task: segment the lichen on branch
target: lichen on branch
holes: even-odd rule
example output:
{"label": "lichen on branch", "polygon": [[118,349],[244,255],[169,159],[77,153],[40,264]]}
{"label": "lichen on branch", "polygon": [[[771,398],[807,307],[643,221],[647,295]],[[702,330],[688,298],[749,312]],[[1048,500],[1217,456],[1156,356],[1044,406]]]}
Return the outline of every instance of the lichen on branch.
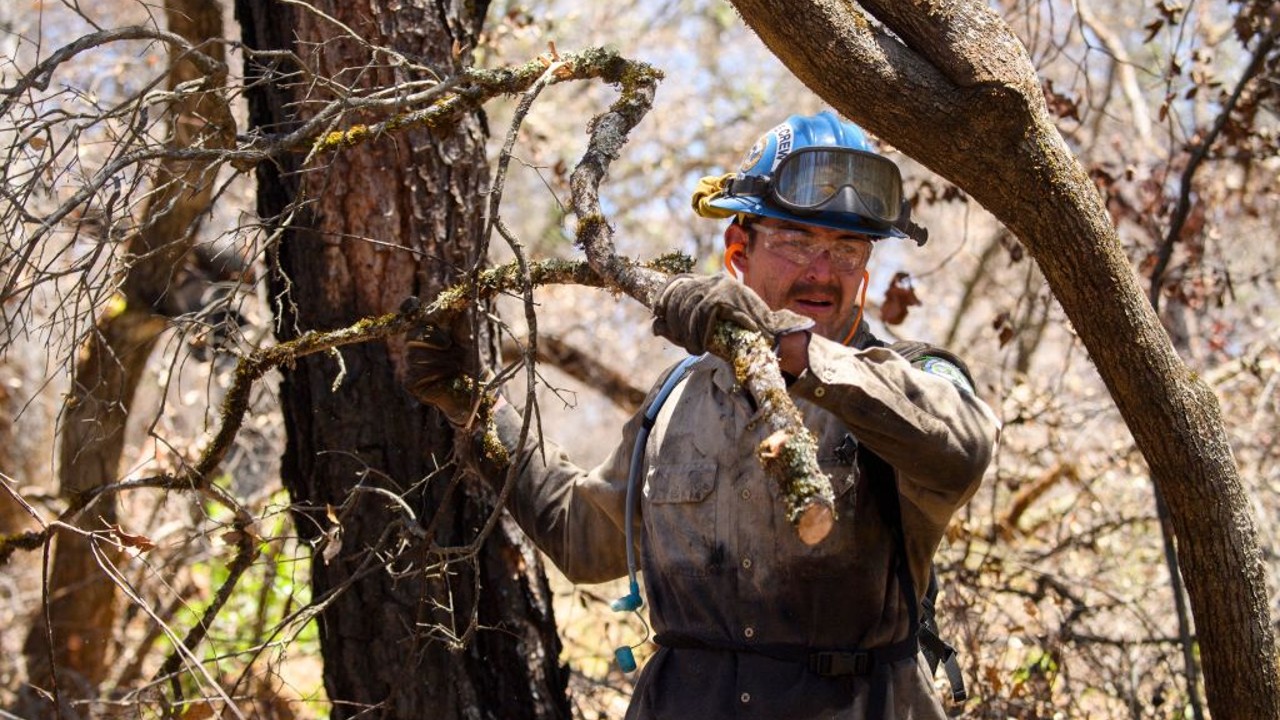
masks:
{"label": "lichen on branch", "polygon": [[[529,89],[545,75],[551,61],[542,57],[514,67],[495,69],[468,68],[451,82],[440,86],[441,93],[448,95],[432,102],[428,107],[398,113],[384,121],[371,124],[358,124],[323,134],[314,141],[312,153],[321,154],[353,146],[388,133],[419,128],[434,128],[450,124],[463,113],[477,109],[493,98],[503,95],[514,95]],[[662,78],[662,72],[648,65],[624,59],[613,50],[602,48],[590,48],[579,52],[555,56],[556,70],[547,81],[548,85],[572,81],[599,79],[622,86],[623,91]]]}
{"label": "lichen on branch", "polygon": [[[254,384],[269,371],[307,356],[345,346],[388,338],[422,324],[447,325],[474,301],[492,299],[500,294],[516,292],[521,288],[520,273],[514,262],[482,271],[441,293],[430,303],[409,303],[399,311],[361,320],[346,327],[329,331],[309,331],[292,340],[253,351],[239,360],[221,407],[219,426],[198,457],[174,472],[100,486],[73,496],[58,517],[59,523],[69,522],[90,507],[98,498],[127,491],[146,488],[164,490],[212,493],[219,502],[230,502],[212,483],[218,469],[230,450],[249,410],[249,397]],[[585,261],[551,259],[528,264],[530,280],[535,286],[563,284],[604,288],[604,282]],[[51,523],[41,530],[0,536],[0,566],[18,550],[32,550],[42,547],[55,532],[57,523]],[[653,272],[688,272],[693,261],[684,255],[670,254],[638,267]]]}

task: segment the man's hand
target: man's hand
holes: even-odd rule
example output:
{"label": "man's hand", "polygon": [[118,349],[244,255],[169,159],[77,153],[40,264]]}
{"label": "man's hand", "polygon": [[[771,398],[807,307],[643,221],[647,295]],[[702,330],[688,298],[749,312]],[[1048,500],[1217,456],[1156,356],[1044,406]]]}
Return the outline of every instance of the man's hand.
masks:
{"label": "man's hand", "polygon": [[725,321],[761,333],[771,345],[778,336],[811,328],[814,320],[787,310],[773,310],[753,291],[735,280],[723,275],[709,276],[677,275],[660,291],[654,306],[653,332],[682,346],[692,354],[699,355],[706,351],[718,322]]}
{"label": "man's hand", "polygon": [[425,325],[410,331],[407,337],[407,367],[405,385],[406,389],[422,402],[436,407],[442,411],[452,424],[459,425],[465,423],[474,405],[476,384],[475,375],[466,371],[474,350],[467,344],[458,341],[449,330],[433,325]]}

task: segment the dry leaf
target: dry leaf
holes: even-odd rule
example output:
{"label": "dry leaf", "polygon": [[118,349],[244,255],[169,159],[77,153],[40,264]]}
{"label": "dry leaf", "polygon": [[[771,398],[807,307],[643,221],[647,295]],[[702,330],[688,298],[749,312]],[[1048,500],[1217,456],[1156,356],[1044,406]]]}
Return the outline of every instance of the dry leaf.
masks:
{"label": "dry leaf", "polygon": [[241,530],[237,529],[229,530],[221,535],[221,539],[228,545],[234,545],[238,544],[247,537],[249,541],[256,543],[262,542],[262,538],[255,533],[251,525]]}
{"label": "dry leaf", "polygon": [[327,566],[338,554],[341,550],[342,545],[341,534],[341,528],[336,526],[325,532],[323,541],[324,545],[321,554],[321,558]]}
{"label": "dry leaf", "polygon": [[921,305],[920,301],[914,292],[909,273],[899,272],[894,275],[881,306],[880,313],[881,320],[888,325],[896,325],[901,323],[906,319],[909,307]]}
{"label": "dry leaf", "polygon": [[181,716],[181,720],[206,720],[215,716],[215,712],[210,704],[206,702],[201,702],[190,706]]}
{"label": "dry leaf", "polygon": [[1015,334],[1010,313],[1005,310],[996,316],[992,323],[992,328],[997,331],[1000,347],[1003,347],[1012,340]]}
{"label": "dry leaf", "polygon": [[117,539],[123,546],[135,548],[142,552],[146,552],[155,548],[155,544],[147,537],[142,535],[137,535],[126,532],[122,527],[116,524],[108,525],[108,531],[117,538]]}

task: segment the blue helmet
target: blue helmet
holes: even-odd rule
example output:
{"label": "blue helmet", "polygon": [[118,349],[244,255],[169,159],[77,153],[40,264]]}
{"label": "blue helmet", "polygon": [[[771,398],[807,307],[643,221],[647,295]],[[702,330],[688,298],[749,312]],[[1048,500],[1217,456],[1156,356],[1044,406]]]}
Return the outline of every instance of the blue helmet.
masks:
{"label": "blue helmet", "polygon": [[909,224],[909,203],[904,201],[900,171],[892,161],[878,154],[866,134],[855,124],[842,121],[832,112],[824,111],[812,116],[793,115],[756,140],[722,194],[707,204],[729,212],[763,216],[862,233],[872,237],[908,237],[901,229]]}

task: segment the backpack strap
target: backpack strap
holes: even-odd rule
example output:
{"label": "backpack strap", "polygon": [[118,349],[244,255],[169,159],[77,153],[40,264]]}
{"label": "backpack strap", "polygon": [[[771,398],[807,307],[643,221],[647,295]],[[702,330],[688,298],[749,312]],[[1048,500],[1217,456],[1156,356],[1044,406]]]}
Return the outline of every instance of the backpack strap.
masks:
{"label": "backpack strap", "polygon": [[[882,520],[891,533],[894,542],[893,569],[908,611],[909,626],[908,639],[919,639],[921,628],[920,606],[906,551],[906,543],[901,514],[897,474],[889,463],[864,446],[859,446],[859,455],[868,485],[878,507]],[[888,669],[886,665],[873,676],[866,717],[871,720],[884,718],[887,705]]]}
{"label": "backpack strap", "polygon": [[[893,533],[898,556],[897,563],[900,586],[907,595],[913,629],[918,636],[921,649],[933,673],[941,663],[947,676],[953,701],[962,702],[968,697],[955,648],[943,640],[938,633],[935,604],[938,593],[936,569],[931,566],[929,582],[917,612],[914,591],[914,586],[906,559],[906,548],[896,474],[889,463],[863,448],[867,469],[872,472],[887,473],[892,482],[883,484],[875,483],[872,487],[885,487],[876,494],[882,517]],[[974,393],[974,384],[968,367],[958,356],[944,349],[921,342],[902,341],[888,346],[921,370],[945,377],[963,390]]]}
{"label": "backpack strap", "polygon": [[959,703],[967,699],[967,693],[958,660],[957,650],[939,636],[936,620],[935,605],[938,589],[936,569],[931,567],[929,585],[922,601],[921,625],[919,636],[920,646],[932,673],[936,673],[937,666],[941,663],[947,676],[953,702]]}
{"label": "backpack strap", "polygon": [[[658,392],[644,411],[641,426],[636,437],[629,469],[624,508],[624,532],[629,584],[629,593],[611,603],[611,608],[618,612],[630,612],[638,610],[643,604],[637,577],[638,565],[635,556],[634,533],[633,525],[639,495],[637,489],[648,438],[660,411],[667,398],[689,373],[692,367],[706,355],[686,356],[664,379]],[[619,655],[619,664],[626,673],[635,669],[634,659],[629,659],[630,648],[626,648],[626,653]],[[624,648],[619,648],[617,652],[622,653]]]}

